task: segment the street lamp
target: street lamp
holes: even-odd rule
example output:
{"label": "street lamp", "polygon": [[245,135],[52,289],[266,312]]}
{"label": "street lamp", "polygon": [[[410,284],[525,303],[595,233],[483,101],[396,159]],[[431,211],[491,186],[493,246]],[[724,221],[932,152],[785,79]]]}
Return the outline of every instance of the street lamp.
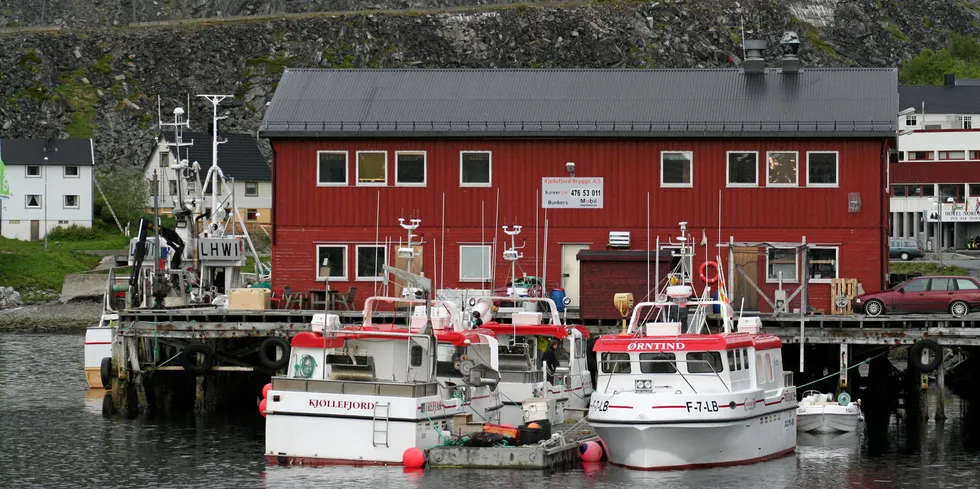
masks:
{"label": "street lamp", "polygon": [[[944,268],[943,259],[944,240],[943,225],[943,219],[942,201],[937,199],[930,198],[930,201],[934,203],[938,206],[938,246],[938,255],[940,268]],[[955,201],[953,197],[947,197],[946,201],[951,204],[955,204]]]}

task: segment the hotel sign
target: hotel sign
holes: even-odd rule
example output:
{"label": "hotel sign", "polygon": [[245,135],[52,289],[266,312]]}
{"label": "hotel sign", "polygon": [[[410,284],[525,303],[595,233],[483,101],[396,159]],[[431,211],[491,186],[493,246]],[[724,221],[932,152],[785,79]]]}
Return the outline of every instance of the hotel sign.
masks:
{"label": "hotel sign", "polygon": [[603,177],[582,178],[568,177],[542,177],[542,208],[582,209],[587,208],[599,209],[603,208]]}
{"label": "hotel sign", "polygon": [[[980,222],[980,198],[970,198],[963,204],[942,204],[942,222]],[[935,212],[931,212],[929,216],[931,222],[938,222],[935,218]]]}

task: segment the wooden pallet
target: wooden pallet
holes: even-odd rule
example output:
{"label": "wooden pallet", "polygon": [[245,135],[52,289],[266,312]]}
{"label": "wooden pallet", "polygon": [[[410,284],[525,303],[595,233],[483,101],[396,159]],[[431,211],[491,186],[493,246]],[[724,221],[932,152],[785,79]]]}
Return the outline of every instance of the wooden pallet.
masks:
{"label": "wooden pallet", "polygon": [[[853,300],[858,294],[858,284],[857,279],[833,279],[831,283],[831,294],[830,298],[832,315],[850,315],[854,313],[853,308]],[[846,297],[847,303],[845,307],[838,307],[838,298],[842,296]]]}

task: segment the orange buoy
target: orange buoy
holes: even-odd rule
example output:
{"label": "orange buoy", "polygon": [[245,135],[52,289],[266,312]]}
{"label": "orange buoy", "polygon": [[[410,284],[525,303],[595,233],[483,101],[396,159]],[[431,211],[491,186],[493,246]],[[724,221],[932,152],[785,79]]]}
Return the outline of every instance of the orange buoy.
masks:
{"label": "orange buoy", "polygon": [[408,447],[403,453],[402,459],[403,465],[407,468],[415,469],[422,468],[425,463],[425,455],[423,451],[416,447]]}
{"label": "orange buoy", "polygon": [[263,399],[268,397],[268,393],[272,388],[272,383],[268,383],[263,387],[262,392],[262,397]]}
{"label": "orange buoy", "polygon": [[540,425],[536,423],[532,422],[533,423],[530,423],[526,426],[530,429],[540,429]]}

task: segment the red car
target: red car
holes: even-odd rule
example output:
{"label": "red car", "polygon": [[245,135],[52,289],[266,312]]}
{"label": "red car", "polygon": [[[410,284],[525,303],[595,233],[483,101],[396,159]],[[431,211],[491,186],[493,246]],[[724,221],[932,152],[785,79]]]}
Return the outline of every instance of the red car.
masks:
{"label": "red car", "polygon": [[878,316],[890,312],[920,313],[937,312],[947,312],[955,317],[961,317],[980,307],[980,281],[972,277],[964,276],[923,276],[913,278],[895,286],[890,290],[874,293],[863,294],[855,298],[854,303],[855,309],[869,316]]}

